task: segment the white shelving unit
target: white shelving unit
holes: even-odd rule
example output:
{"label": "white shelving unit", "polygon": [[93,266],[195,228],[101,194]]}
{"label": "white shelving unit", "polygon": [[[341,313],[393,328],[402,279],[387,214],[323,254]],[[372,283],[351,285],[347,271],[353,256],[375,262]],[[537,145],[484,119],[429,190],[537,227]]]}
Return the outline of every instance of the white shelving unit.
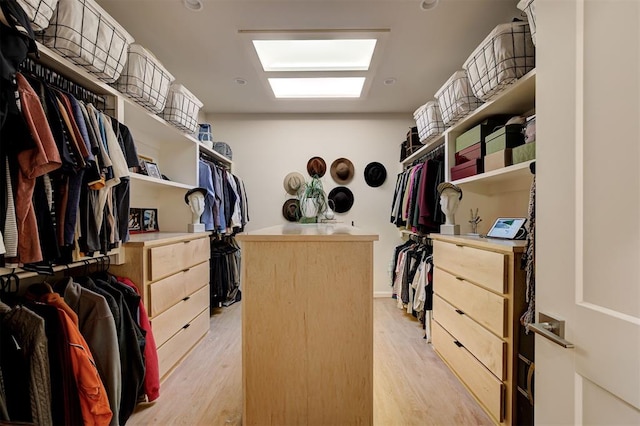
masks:
{"label": "white shelving unit", "polygon": [[156,163],[161,173],[170,179],[164,180],[134,173],[131,174],[130,200],[132,208],[158,208],[158,223],[162,232],[186,232],[186,226],[190,222],[191,214],[190,210],[184,201],[184,192],[198,185],[198,160],[201,152],[205,153],[211,158],[231,169],[232,161],[201,144],[193,135],[187,134],[168,123],[164,119],[141,106],[114,88],[98,80],[84,69],[76,65],[42,44],[38,44],[40,55],[38,61],[71,80],[93,92],[106,98],[107,112],[119,121],[127,125],[134,139],[138,154],[152,158]]}
{"label": "white shelving unit", "polygon": [[480,226],[480,232],[485,232],[498,216],[514,216],[527,217],[528,195],[532,180],[532,176],[529,165],[532,161],[517,164],[455,181],[451,181],[450,169],[455,163],[455,141],[458,136],[491,116],[505,114],[515,115],[528,113],[535,110],[535,90],[536,70],[534,69],[498,93],[490,100],[448,128],[440,135],[430,141],[417,151],[401,162],[403,166],[409,165],[443,144],[445,151],[445,179],[461,187],[463,191],[463,199],[459,207],[456,222],[462,226],[462,233],[470,232],[470,226],[466,221],[466,213],[472,208],[478,208],[483,221]]}

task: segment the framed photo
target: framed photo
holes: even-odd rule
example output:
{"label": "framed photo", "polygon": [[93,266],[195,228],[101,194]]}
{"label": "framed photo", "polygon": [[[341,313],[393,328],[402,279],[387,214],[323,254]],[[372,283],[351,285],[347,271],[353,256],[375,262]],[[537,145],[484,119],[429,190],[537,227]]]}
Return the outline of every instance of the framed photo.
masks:
{"label": "framed photo", "polygon": [[149,208],[129,208],[129,231],[131,234],[155,232],[159,232],[158,215],[157,209]]}
{"label": "framed photo", "polygon": [[140,167],[135,167],[130,170],[132,171],[139,174],[148,175],[146,164],[150,162],[155,164],[155,160],[153,158],[139,154],[138,156],[139,166]]}
{"label": "framed photo", "polygon": [[162,179],[162,176],[156,163],[152,162],[145,162],[146,169],[147,173],[148,176],[153,177],[158,179]]}

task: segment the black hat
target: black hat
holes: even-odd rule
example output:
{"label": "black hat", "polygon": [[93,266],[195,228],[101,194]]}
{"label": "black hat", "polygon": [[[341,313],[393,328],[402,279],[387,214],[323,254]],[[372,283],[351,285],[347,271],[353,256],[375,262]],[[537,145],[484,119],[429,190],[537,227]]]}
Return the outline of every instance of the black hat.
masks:
{"label": "black hat", "polygon": [[352,192],[348,188],[343,186],[339,186],[331,190],[327,198],[332,201],[334,205],[334,211],[337,213],[343,213],[349,211],[353,205],[354,201],[354,197]]}
{"label": "black hat", "polygon": [[316,176],[319,177],[323,177],[326,172],[326,164],[323,158],[316,156],[308,160],[307,167],[308,174],[312,177]]}
{"label": "black hat", "polygon": [[300,215],[299,202],[296,198],[291,198],[286,200],[282,208],[282,212],[283,216],[287,221],[292,222],[296,222],[300,219]]}
{"label": "black hat", "polygon": [[371,162],[365,167],[364,176],[366,182],[369,186],[374,187],[379,187],[385,182],[387,174],[386,169],[382,163],[376,162]]}
{"label": "black hat", "polygon": [[188,199],[190,195],[196,192],[201,192],[203,196],[207,197],[206,196],[207,194],[207,190],[204,188],[198,187],[190,189],[185,195],[184,198],[186,204],[189,204],[189,199]]}

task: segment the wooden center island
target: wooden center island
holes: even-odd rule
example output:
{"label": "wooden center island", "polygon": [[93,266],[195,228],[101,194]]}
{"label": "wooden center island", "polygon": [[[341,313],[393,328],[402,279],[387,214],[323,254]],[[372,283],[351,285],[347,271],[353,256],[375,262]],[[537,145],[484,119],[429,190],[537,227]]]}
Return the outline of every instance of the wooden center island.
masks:
{"label": "wooden center island", "polygon": [[292,223],[237,235],[242,251],[242,295],[243,425],[371,425],[373,420],[373,243],[379,236],[353,227],[340,224],[302,224]]}

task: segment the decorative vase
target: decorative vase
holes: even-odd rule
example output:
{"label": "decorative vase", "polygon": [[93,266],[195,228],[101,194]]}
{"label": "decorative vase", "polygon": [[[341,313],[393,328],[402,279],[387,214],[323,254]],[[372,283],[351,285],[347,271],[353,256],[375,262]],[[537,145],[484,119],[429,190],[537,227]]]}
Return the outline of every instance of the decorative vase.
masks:
{"label": "decorative vase", "polygon": [[318,206],[315,199],[310,198],[303,200],[300,204],[300,208],[302,216],[306,218],[315,218],[318,213]]}

